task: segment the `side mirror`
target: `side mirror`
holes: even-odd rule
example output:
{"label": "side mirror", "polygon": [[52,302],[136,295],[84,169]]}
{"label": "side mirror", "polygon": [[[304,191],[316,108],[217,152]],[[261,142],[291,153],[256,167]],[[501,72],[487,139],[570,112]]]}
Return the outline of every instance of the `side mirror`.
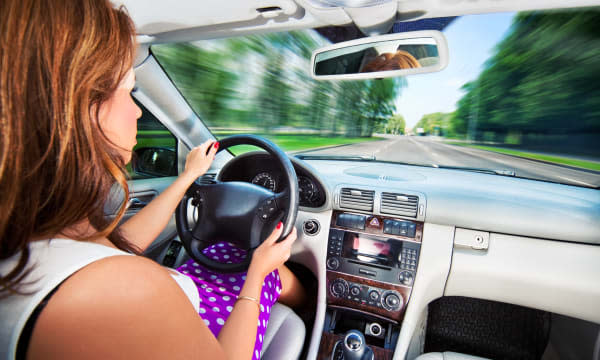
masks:
{"label": "side mirror", "polygon": [[157,177],[176,176],[178,175],[177,164],[177,155],[175,151],[169,148],[155,147],[144,147],[135,150],[135,154],[133,158],[132,165],[134,172],[146,176]]}
{"label": "side mirror", "polygon": [[440,71],[448,65],[448,51],[446,39],[441,32],[431,30],[400,33],[369,37],[335,44],[316,50],[313,54],[311,60],[312,75],[315,80],[340,80],[385,78]]}

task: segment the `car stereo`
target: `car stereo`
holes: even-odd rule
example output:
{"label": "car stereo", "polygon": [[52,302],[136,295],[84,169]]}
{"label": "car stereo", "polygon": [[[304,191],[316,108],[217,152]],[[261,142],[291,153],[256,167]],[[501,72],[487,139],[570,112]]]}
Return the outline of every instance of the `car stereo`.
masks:
{"label": "car stereo", "polygon": [[[400,221],[345,213],[341,213],[337,217],[329,232],[328,245],[327,268],[329,270],[399,285],[411,286],[416,275],[420,246],[420,242],[413,239],[415,235],[415,223],[408,221]],[[394,232],[395,228],[400,230]],[[401,231],[405,235],[400,235]]]}

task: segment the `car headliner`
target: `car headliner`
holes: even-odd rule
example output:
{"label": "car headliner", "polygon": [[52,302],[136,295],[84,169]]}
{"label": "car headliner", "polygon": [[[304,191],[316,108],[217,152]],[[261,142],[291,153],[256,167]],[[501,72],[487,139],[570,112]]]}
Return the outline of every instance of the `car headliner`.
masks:
{"label": "car headliner", "polygon": [[319,5],[317,0],[178,0],[176,7],[170,2],[162,0],[113,0],[114,5],[125,5],[135,23],[141,43],[157,43],[187,41],[271,32],[323,27],[330,26],[343,26],[368,22],[375,18],[385,21],[400,22],[431,18],[450,17],[471,14],[571,7],[581,7],[598,5],[597,0],[576,0],[566,3],[561,0],[507,0],[499,1],[411,0],[387,3],[381,6],[358,10]]}

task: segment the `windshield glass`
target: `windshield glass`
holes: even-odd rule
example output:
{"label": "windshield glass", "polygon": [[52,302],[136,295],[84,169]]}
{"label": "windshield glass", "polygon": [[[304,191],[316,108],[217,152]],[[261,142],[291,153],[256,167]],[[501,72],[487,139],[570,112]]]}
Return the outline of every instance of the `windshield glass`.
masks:
{"label": "windshield glass", "polygon": [[[217,138],[240,133],[251,133],[265,136],[290,153],[313,157],[359,157],[363,159],[472,170],[591,187],[600,187],[600,36],[596,30],[600,19],[598,9],[472,15],[446,20],[442,31],[447,38],[450,56],[448,67],[440,72],[393,79],[354,81],[317,81],[310,77],[310,57],[313,50],[331,43],[315,30],[311,30],[152,46],[152,52],[194,110]],[[235,148],[233,153],[248,152],[249,148]]]}

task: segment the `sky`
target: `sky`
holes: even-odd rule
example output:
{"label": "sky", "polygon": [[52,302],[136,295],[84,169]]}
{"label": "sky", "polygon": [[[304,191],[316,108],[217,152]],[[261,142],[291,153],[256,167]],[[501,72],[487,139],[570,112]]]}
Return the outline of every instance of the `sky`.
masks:
{"label": "sky", "polygon": [[493,53],[495,45],[504,38],[510,27],[514,13],[502,13],[498,14],[471,15],[459,18],[449,25],[443,32],[448,42],[449,60],[447,68],[440,72],[410,76],[406,78],[408,86],[402,90],[396,102],[397,113],[405,117],[407,128],[411,128],[420,120],[423,115],[436,112],[453,112],[456,108],[456,103],[465,93],[460,89],[465,83],[475,79],[482,69],[485,62]]}

